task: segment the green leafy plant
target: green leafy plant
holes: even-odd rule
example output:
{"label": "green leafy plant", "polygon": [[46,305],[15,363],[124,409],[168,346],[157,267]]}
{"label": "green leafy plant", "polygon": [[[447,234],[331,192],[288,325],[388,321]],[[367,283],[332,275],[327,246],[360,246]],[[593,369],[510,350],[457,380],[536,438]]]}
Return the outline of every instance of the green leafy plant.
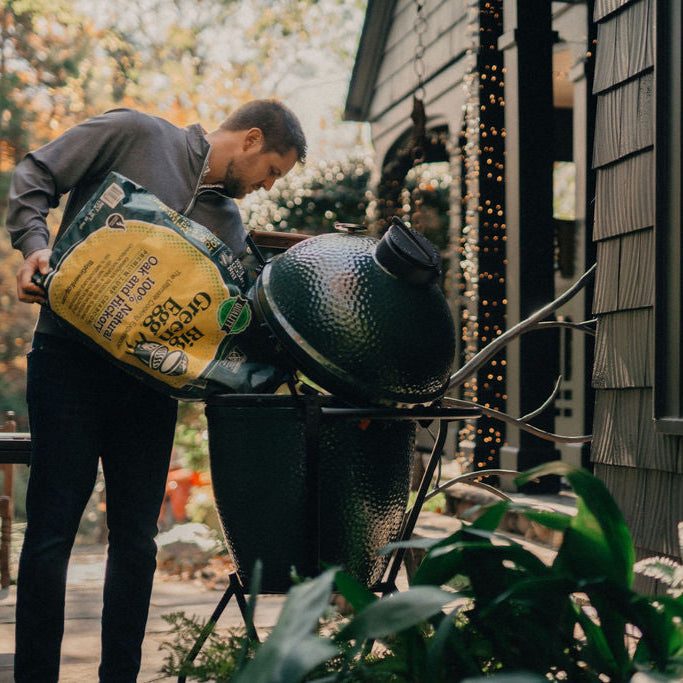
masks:
{"label": "green leafy plant", "polygon": [[188,402],[179,404],[179,417],[176,427],[174,442],[174,458],[184,466],[198,471],[209,470],[209,451],[206,419],[203,409],[203,404]]}
{"label": "green leafy plant", "polygon": [[[385,548],[388,553],[400,546],[421,546],[428,550],[408,590],[379,597],[344,572],[331,568],[316,578],[291,589],[278,623],[266,641],[255,649],[253,659],[244,660],[233,680],[265,683],[305,681],[474,681],[483,676],[527,683],[540,680],[599,681],[629,681],[637,674],[659,680],[680,680],[683,675],[683,599],[680,595],[646,596],[633,591],[634,548],[622,515],[603,484],[587,471],[552,462],[517,477],[518,486],[546,474],[564,475],[579,500],[575,516],[517,505],[506,501],[487,506],[474,521],[442,541],[414,540]],[[551,566],[546,565],[532,553],[496,531],[505,511],[512,507],[536,522],[563,532],[563,542]],[[355,610],[351,618],[327,617],[334,585]]]}
{"label": "green leafy plant", "polygon": [[286,176],[273,188],[266,199],[259,197],[258,201],[250,200],[245,202],[245,226],[249,229],[267,229],[281,231],[296,231],[311,234],[318,234],[334,231],[334,222],[339,221],[349,223],[363,223],[367,207],[371,199],[369,188],[372,165],[370,157],[361,157],[342,160],[320,161],[315,165],[308,165]]}
{"label": "green leafy plant", "polygon": [[161,672],[167,676],[189,676],[196,681],[228,681],[233,678],[243,657],[247,658],[253,656],[253,646],[244,634],[244,629],[232,629],[227,635],[209,634],[195,662],[186,661],[188,652],[207,627],[207,622],[187,617],[181,612],[175,612],[162,617],[171,627],[170,638],[162,643],[161,648],[168,653]]}
{"label": "green leafy plant", "polygon": [[[655,579],[666,586],[666,592],[675,597],[680,597],[683,593],[683,565],[672,558],[668,557],[651,557],[638,561],[634,567],[635,572],[651,578]],[[683,557],[683,522],[678,523],[679,555]]]}

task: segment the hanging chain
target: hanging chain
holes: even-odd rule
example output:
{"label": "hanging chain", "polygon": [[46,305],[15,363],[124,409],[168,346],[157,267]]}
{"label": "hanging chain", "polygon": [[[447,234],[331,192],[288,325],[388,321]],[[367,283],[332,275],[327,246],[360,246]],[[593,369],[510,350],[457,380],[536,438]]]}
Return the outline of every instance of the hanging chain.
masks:
{"label": "hanging chain", "polygon": [[[424,99],[426,94],[424,84],[426,71],[424,62],[425,48],[424,39],[427,26],[424,10],[425,0],[415,0],[416,12],[416,18],[414,28],[416,43],[413,66],[417,81],[416,87],[413,96],[413,107],[411,118],[413,123],[412,138],[412,167],[418,166],[426,160],[426,116],[424,104]],[[411,193],[412,217],[412,227],[420,231],[423,199],[418,182]]]}
{"label": "hanging chain", "polygon": [[416,0],[416,19],[414,27],[414,32],[416,36],[416,46],[413,65],[414,71],[417,78],[417,84],[414,96],[421,100],[425,97],[424,81],[425,71],[424,57],[425,53],[424,37],[427,27],[426,19],[423,13],[424,5],[424,0]]}
{"label": "hanging chain", "polygon": [[414,31],[416,38],[416,45],[413,63],[414,70],[417,77],[417,84],[413,96],[413,110],[411,116],[413,123],[413,166],[423,162],[425,157],[426,117],[424,107],[425,89],[424,85],[425,73],[425,65],[424,60],[425,50],[424,38],[427,27],[424,11],[425,0],[415,0],[416,16]]}

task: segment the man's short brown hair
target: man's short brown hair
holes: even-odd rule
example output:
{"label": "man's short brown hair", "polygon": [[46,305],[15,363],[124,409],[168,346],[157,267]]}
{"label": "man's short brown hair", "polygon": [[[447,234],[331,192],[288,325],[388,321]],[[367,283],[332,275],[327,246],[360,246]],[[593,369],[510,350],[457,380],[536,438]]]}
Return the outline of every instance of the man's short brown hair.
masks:
{"label": "man's short brown hair", "polygon": [[247,130],[251,128],[259,128],[264,136],[264,151],[274,151],[283,156],[292,149],[296,149],[297,159],[301,164],[305,161],[307,149],[306,139],[297,116],[287,107],[278,101],[271,99],[257,99],[244,104],[231,114],[219,127],[225,130]]}

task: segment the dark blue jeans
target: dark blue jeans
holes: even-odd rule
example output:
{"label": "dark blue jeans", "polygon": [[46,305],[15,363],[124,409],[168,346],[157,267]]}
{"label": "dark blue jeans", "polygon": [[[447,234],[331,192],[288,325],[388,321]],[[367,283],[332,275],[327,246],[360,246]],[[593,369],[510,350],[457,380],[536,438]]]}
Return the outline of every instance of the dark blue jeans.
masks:
{"label": "dark blue jeans", "polygon": [[134,682],[137,677],[155,567],[157,520],[165,488],[177,410],[177,402],[150,388],[79,343],[61,337],[36,333],[28,361],[28,398],[32,453],[26,508],[28,522],[19,565],[16,616],[15,680],[45,683],[58,680],[61,642],[63,633],[66,574],[69,557],[82,514],[93,489],[100,458],[105,478],[109,541],[103,600],[100,681]]}

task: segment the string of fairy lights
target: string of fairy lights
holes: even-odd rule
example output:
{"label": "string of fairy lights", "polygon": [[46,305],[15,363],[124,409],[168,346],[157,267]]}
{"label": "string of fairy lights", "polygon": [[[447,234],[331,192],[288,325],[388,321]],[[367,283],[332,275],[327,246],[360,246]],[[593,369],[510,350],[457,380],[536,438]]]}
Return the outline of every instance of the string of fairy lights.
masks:
{"label": "string of fairy lights", "polygon": [[[444,285],[455,319],[461,321],[461,363],[465,362],[505,330],[506,289],[505,280],[505,187],[504,70],[502,53],[497,49],[497,41],[503,30],[503,0],[470,0],[466,22],[468,71],[464,80],[465,96],[462,131],[454,135],[452,131],[426,131],[423,147],[401,157],[400,153],[384,167],[377,200],[378,215],[404,214],[405,221],[419,229],[425,229],[423,185],[434,181],[423,177],[411,191],[406,186],[408,165],[421,174],[420,162],[425,160],[425,146],[444,147],[450,160],[451,194],[449,244],[443,256],[450,265]],[[464,470],[496,466],[505,436],[503,424],[483,417],[464,424],[459,433],[456,457]],[[503,351],[460,388],[461,397],[498,410],[505,410],[506,359]],[[427,30],[426,2],[415,0],[416,13],[414,70],[417,80],[414,96],[421,102],[426,94],[425,65],[425,34]]]}
{"label": "string of fairy lights", "polygon": [[[504,70],[502,54],[497,50],[497,41],[503,30],[503,0],[480,0],[468,10],[467,24],[470,67],[464,82],[466,100],[459,158],[461,174],[454,182],[462,188],[460,219],[459,262],[459,286],[462,305],[461,315],[462,361],[466,361],[505,330],[505,256],[504,157],[505,148],[504,111]],[[504,441],[504,427],[488,418],[481,418],[475,422],[464,424],[459,436],[460,449],[455,456],[478,469],[498,465],[499,450]],[[462,387],[462,397],[499,410],[505,410],[505,398],[506,357],[501,353]]]}

